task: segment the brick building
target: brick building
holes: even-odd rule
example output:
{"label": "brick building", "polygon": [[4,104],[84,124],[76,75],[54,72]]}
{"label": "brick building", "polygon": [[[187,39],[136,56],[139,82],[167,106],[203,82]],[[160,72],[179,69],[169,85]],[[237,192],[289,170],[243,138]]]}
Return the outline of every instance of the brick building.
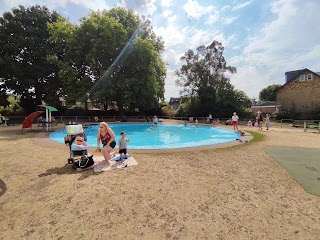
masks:
{"label": "brick building", "polygon": [[268,101],[264,103],[251,106],[251,111],[253,115],[256,115],[259,110],[262,114],[266,114],[266,113],[270,114],[274,114],[278,112],[278,104],[277,106],[276,102],[270,101]]}
{"label": "brick building", "polygon": [[277,94],[277,103],[283,107],[283,109],[290,109],[295,107],[296,112],[300,113],[305,116],[309,115],[317,106],[320,106],[320,73],[313,72],[306,68],[304,69],[287,72],[285,73],[286,77],[286,83],[282,87],[278,89]]}

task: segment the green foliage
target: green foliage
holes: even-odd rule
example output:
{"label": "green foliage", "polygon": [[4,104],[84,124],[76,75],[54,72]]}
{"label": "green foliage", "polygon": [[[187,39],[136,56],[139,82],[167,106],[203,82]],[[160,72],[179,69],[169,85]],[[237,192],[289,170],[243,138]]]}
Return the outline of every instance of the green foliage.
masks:
{"label": "green foliage", "polygon": [[195,52],[189,49],[181,59],[186,63],[178,70],[175,73],[178,78],[176,82],[180,87],[184,87],[182,93],[191,98],[189,104],[185,104],[178,110],[177,114],[182,114],[188,112],[188,114],[193,115],[205,116],[210,112],[213,116],[228,117],[235,111],[239,113],[244,112],[247,107],[251,105],[251,101],[246,94],[242,91],[235,90],[229,79],[223,75],[227,72],[232,73],[236,73],[236,68],[228,66],[223,55],[224,48],[221,43],[214,41],[208,46],[199,46]]}
{"label": "green foliage", "polygon": [[296,110],[295,106],[293,103],[293,107],[284,109],[285,108],[279,108],[279,111],[277,115],[276,114],[276,118],[277,120],[284,119],[296,119],[300,116],[299,115]]}
{"label": "green foliage", "polygon": [[277,84],[273,84],[261,90],[259,94],[259,99],[263,101],[276,101],[276,95],[277,91],[282,85]]}
{"label": "green foliage", "polygon": [[0,113],[3,115],[11,116],[19,114],[22,114],[22,110],[20,106],[20,100],[12,95],[9,95],[6,100],[7,100],[8,104],[7,106],[0,106]]}
{"label": "green foliage", "polygon": [[27,8],[21,6],[15,8],[10,12],[5,12],[0,19],[0,85],[5,87],[5,89],[11,91],[16,95],[20,95],[21,105],[27,113],[33,112],[42,100],[47,101],[56,97],[60,90],[56,72],[56,65],[51,63],[47,60],[47,56],[53,53],[53,44],[48,41],[49,35],[49,31],[47,27],[47,23],[53,22],[57,21],[59,15],[55,12],[50,12],[46,7],[34,6]]}
{"label": "green foliage", "polygon": [[0,89],[0,106],[5,107],[7,107],[10,103],[8,100],[8,96],[5,90],[6,89]]}
{"label": "green foliage", "polygon": [[82,18],[80,26],[75,26],[61,18],[55,23],[49,25],[51,36],[50,40],[57,44],[56,53],[54,56],[50,56],[50,60],[59,66],[59,76],[63,81],[63,94],[69,103],[73,103],[79,99],[83,101],[86,93],[90,93],[90,99],[93,103],[100,104],[107,104],[116,101],[122,115],[125,108],[133,110],[139,108],[140,112],[158,107],[159,100],[163,99],[164,93],[164,80],[166,72],[164,63],[161,59],[160,54],[163,49],[163,42],[152,32],[152,28],[149,21],[143,21],[130,10],[129,11],[123,8],[115,8],[108,11],[96,12],[92,12],[88,18]]}

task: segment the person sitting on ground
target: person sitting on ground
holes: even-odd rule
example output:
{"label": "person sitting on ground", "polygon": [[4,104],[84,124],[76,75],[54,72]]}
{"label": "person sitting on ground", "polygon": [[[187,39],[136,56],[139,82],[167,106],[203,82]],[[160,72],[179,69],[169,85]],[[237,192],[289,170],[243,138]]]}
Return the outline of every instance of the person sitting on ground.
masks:
{"label": "person sitting on ground", "polygon": [[0,113],[0,125],[5,126],[3,127],[8,126],[8,124],[9,118],[6,117],[1,115]]}
{"label": "person sitting on ground", "polygon": [[230,119],[232,118],[228,119],[225,123],[227,125],[231,125],[232,120]]}
{"label": "person sitting on ground", "polygon": [[250,120],[248,120],[248,127],[252,127],[252,121]]}

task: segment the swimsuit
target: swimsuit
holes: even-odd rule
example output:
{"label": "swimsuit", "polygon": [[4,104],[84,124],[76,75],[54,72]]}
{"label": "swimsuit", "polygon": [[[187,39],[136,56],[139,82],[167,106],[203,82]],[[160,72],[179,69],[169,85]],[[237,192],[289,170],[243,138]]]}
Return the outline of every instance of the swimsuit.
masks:
{"label": "swimsuit", "polygon": [[[107,132],[104,136],[101,134],[100,133],[100,138],[104,148],[105,145],[107,145],[111,138],[110,134]],[[114,141],[110,143],[110,147],[113,148],[115,147],[116,143],[115,141]]]}

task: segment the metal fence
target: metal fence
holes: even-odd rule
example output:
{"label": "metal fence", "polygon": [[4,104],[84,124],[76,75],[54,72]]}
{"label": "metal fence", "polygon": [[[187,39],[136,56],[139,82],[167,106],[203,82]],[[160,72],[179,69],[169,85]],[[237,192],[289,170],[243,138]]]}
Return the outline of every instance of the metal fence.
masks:
{"label": "metal fence", "polygon": [[[100,116],[97,122],[93,116],[55,116],[55,121],[60,124],[81,123],[93,123],[102,121],[111,122],[146,122],[151,121],[153,116]],[[274,126],[278,126],[281,128],[285,127],[308,128],[313,128],[320,129],[319,125],[320,120],[314,120],[306,119],[308,120],[286,119],[276,120],[272,120],[271,123]],[[200,116],[184,116],[178,117],[162,116],[158,116],[159,119],[169,119],[179,121],[195,122],[196,118],[199,123],[208,123],[208,118]],[[18,125],[22,123],[26,116],[7,116],[10,120],[7,122],[11,125]],[[239,118],[239,126],[248,126],[249,122],[248,121],[254,122],[254,119],[244,118],[245,119]],[[225,125],[227,120],[231,118],[213,118],[212,120],[215,121],[218,119],[220,124]]]}

